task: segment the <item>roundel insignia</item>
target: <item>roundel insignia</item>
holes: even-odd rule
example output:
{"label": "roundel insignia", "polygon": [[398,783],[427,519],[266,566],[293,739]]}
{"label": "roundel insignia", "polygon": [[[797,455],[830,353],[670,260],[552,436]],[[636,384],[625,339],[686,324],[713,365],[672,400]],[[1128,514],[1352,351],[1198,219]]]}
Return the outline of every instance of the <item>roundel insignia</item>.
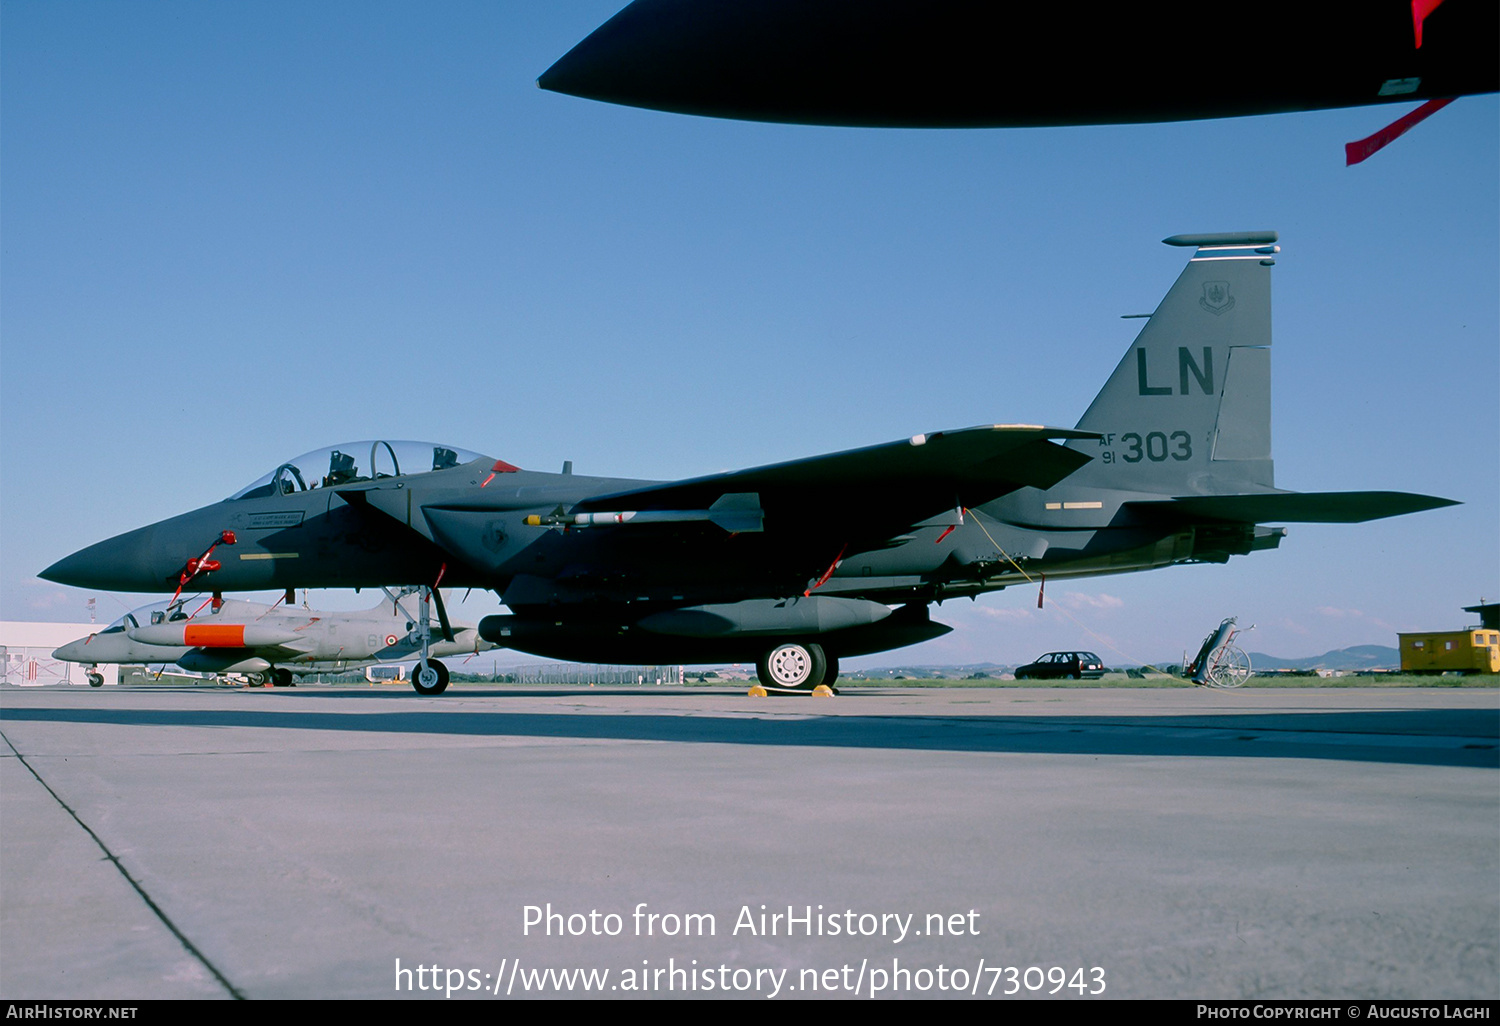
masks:
{"label": "roundel insignia", "polygon": [[393,634],[390,634],[385,637],[385,645],[388,647],[394,646],[398,640],[397,636]]}

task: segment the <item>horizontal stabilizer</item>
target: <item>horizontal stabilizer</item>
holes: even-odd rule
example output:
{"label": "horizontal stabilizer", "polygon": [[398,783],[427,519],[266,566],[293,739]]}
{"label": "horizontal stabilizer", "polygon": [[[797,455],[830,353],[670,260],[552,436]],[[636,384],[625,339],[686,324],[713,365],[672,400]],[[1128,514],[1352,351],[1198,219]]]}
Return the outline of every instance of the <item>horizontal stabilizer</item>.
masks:
{"label": "horizontal stabilizer", "polygon": [[1227,495],[1177,497],[1169,500],[1129,502],[1129,508],[1140,513],[1173,520],[1215,520],[1239,523],[1264,523],[1276,521],[1311,523],[1357,523],[1459,504],[1454,500],[1402,492],[1374,491],[1305,493],[1279,492]]}

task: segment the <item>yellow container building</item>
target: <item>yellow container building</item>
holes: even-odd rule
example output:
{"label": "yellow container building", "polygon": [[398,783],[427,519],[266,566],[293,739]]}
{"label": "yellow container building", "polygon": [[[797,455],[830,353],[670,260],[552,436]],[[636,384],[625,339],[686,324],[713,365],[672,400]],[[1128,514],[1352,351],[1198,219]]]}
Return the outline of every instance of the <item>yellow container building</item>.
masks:
{"label": "yellow container building", "polygon": [[1500,625],[1495,622],[1495,603],[1473,607],[1465,607],[1466,611],[1480,612],[1483,626],[1456,631],[1405,633],[1398,633],[1402,672],[1418,673],[1462,672],[1471,673],[1500,673]]}

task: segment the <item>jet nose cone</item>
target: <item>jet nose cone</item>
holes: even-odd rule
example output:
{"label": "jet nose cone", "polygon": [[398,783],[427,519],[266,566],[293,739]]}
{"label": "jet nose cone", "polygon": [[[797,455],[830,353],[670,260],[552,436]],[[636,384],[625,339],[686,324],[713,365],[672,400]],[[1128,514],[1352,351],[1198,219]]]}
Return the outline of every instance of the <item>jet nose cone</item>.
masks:
{"label": "jet nose cone", "polygon": [[759,39],[752,38],[760,15],[729,4],[708,12],[699,4],[684,5],[678,0],[636,0],[584,39],[537,78],[539,87],[551,91],[612,103],[697,113],[697,104],[724,89],[725,65],[749,60],[762,55]]}
{"label": "jet nose cone", "polygon": [[[962,14],[933,14],[911,0],[857,4],[842,0],[760,0],[754,3],[707,3],[702,0],[635,0],[566,53],[537,79],[540,88],[595,100],[673,112],[725,118],[831,124],[922,124],[926,119],[912,113],[912,93],[936,89],[946,97],[947,87],[926,85],[928,78],[951,76],[948,55],[967,36],[983,35]],[[929,23],[936,20],[943,30],[936,39]]]}
{"label": "jet nose cone", "polygon": [[83,549],[54,563],[38,575],[44,579],[69,586],[115,591],[157,591],[164,587],[169,570],[154,565],[154,528],[148,527],[123,534]]}
{"label": "jet nose cone", "polygon": [[78,640],[64,645],[56,649],[53,653],[53,658],[61,661],[78,662],[86,662],[88,659],[85,640]]}
{"label": "jet nose cone", "polygon": [[540,75],[537,80],[538,87],[545,90],[584,98],[613,101],[621,91],[618,72],[607,66],[603,69],[599,68],[593,55],[587,52],[587,40],[566,54]]}

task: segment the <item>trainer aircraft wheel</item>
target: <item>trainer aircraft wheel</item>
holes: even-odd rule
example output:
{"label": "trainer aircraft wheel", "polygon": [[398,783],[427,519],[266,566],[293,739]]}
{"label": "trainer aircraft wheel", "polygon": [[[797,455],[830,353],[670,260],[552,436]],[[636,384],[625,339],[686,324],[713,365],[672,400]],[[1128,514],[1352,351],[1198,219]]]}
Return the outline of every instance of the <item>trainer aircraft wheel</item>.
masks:
{"label": "trainer aircraft wheel", "polygon": [[417,693],[423,695],[438,695],[445,691],[449,682],[449,672],[442,662],[429,659],[424,670],[421,663],[417,664],[412,677],[412,685]]}
{"label": "trainer aircraft wheel", "polygon": [[822,647],[816,644],[786,643],[771,649],[757,661],[758,678],[765,687],[781,690],[810,691],[823,682],[827,666]]}
{"label": "trainer aircraft wheel", "polygon": [[102,687],[104,683],[104,679],[102,675],[96,672],[90,672],[85,675],[89,686],[95,688]]}

